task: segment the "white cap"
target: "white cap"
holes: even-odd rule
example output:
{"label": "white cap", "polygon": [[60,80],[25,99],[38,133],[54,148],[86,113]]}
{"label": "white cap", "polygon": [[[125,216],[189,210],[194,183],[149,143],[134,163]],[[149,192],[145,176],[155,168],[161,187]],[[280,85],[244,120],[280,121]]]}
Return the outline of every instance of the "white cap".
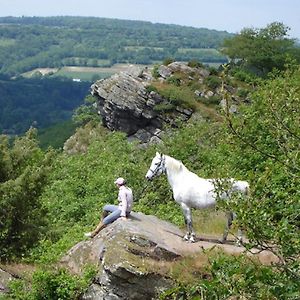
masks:
{"label": "white cap", "polygon": [[120,185],[124,185],[125,183],[125,179],[121,177],[119,177],[119,179],[118,177],[114,183]]}

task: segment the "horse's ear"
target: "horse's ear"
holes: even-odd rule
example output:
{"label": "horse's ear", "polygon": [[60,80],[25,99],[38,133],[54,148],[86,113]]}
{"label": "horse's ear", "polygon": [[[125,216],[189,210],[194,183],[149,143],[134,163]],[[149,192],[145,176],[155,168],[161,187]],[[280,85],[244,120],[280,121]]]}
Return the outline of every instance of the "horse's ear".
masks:
{"label": "horse's ear", "polygon": [[161,156],[161,154],[157,152],[156,151],[156,156]]}

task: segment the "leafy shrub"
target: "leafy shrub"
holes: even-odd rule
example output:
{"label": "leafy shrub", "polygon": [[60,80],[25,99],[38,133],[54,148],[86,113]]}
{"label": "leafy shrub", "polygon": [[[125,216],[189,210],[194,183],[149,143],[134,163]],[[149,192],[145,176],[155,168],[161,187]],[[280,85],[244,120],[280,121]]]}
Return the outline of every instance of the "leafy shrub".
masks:
{"label": "leafy shrub", "polygon": [[149,93],[153,91],[154,92],[158,92],[157,88],[153,85],[149,85],[146,87],[146,91]]}
{"label": "leafy shrub", "polygon": [[173,104],[169,103],[158,103],[160,104],[156,104],[153,109],[155,110],[153,111],[162,112],[169,112],[174,110],[175,108],[175,106]]}
{"label": "leafy shrub", "polygon": [[170,76],[167,80],[167,83],[177,86],[180,86],[181,80],[180,76],[176,75],[172,75],[174,76]]}
{"label": "leafy shrub", "polygon": [[248,258],[243,256],[236,257],[220,254],[210,259],[210,264],[206,271],[202,271],[202,274],[198,284],[189,285],[189,286],[179,284],[178,286],[168,291],[161,296],[161,299],[167,300],[176,299],[184,299],[188,300],[197,299],[283,299],[298,299],[300,295],[299,292],[300,283],[293,280],[291,284],[291,278],[269,267],[254,262]]}
{"label": "leafy shrub", "polygon": [[2,213],[0,216],[0,236],[1,260],[11,259],[13,257],[22,257],[28,249],[34,246],[39,239],[46,225],[46,212],[40,200],[41,195],[48,182],[50,172],[52,168],[52,163],[55,153],[50,150],[45,153],[38,147],[38,142],[36,138],[36,130],[30,129],[24,137],[17,138],[10,149],[7,138],[2,136],[0,142],[0,164],[1,168],[0,175],[0,202]]}
{"label": "leafy shrub", "polygon": [[167,66],[168,64],[169,66],[169,64],[174,62],[175,60],[172,58],[166,58],[165,60],[164,58],[163,65]]}
{"label": "leafy shrub", "polygon": [[212,89],[216,89],[217,87],[221,85],[221,80],[220,78],[216,76],[211,75],[209,76],[204,79],[204,83],[210,88]]}
{"label": "leafy shrub", "polygon": [[99,117],[97,111],[97,107],[95,98],[90,95],[85,98],[85,103],[77,108],[74,113],[72,117],[73,121],[79,126],[80,125],[84,125],[92,121],[99,122]]}
{"label": "leafy shrub", "polygon": [[86,267],[83,276],[71,275],[66,269],[50,270],[38,270],[33,274],[31,286],[27,286],[26,282],[18,279],[10,283],[10,292],[7,296],[7,299],[42,300],[62,300],[79,299],[80,297],[87,288],[96,274],[96,269],[91,267]]}
{"label": "leafy shrub", "polygon": [[218,70],[214,67],[209,67],[209,69],[210,75],[214,75],[215,76],[219,75],[219,74]]}
{"label": "leafy shrub", "polygon": [[156,79],[160,77],[158,70],[159,69],[159,65],[154,65],[153,69],[152,70],[152,76]]}
{"label": "leafy shrub", "polygon": [[203,67],[205,66],[200,62],[197,60],[192,60],[188,62],[188,66],[192,68],[196,68]]}
{"label": "leafy shrub", "polygon": [[169,100],[172,105],[177,106],[182,106],[180,107],[195,109],[195,104],[196,102],[194,98],[194,94],[191,90],[187,88],[183,88],[171,85],[169,85],[162,88],[158,89],[160,95]]}

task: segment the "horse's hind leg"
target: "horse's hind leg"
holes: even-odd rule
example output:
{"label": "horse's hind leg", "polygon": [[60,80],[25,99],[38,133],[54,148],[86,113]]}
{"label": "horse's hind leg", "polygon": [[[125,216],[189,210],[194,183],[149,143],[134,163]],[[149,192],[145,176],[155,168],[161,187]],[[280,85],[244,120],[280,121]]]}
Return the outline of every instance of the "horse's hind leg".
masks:
{"label": "horse's hind leg", "polygon": [[192,219],[192,217],[191,208],[186,205],[187,204],[181,203],[181,207],[184,215],[185,224],[187,225],[187,230],[188,230],[186,234],[183,239],[191,242],[195,242],[195,234],[193,230]]}
{"label": "horse's hind leg", "polygon": [[236,243],[238,247],[241,247],[243,244],[243,233],[242,229],[239,228],[238,231]]}
{"label": "horse's hind leg", "polygon": [[234,213],[232,212],[228,212],[227,215],[227,222],[223,235],[221,242],[224,243],[227,239],[229,232],[231,226],[234,218]]}

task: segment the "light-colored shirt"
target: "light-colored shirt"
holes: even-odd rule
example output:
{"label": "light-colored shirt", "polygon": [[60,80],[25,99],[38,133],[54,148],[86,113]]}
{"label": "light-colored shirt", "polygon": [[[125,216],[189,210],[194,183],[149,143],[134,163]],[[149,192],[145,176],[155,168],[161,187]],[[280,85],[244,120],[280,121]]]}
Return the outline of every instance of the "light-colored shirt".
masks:
{"label": "light-colored shirt", "polygon": [[130,213],[133,205],[133,194],[131,189],[130,188],[123,185],[124,186],[120,186],[119,191],[118,197],[119,203],[119,207],[121,210],[121,217],[125,217],[126,215],[126,213]]}

